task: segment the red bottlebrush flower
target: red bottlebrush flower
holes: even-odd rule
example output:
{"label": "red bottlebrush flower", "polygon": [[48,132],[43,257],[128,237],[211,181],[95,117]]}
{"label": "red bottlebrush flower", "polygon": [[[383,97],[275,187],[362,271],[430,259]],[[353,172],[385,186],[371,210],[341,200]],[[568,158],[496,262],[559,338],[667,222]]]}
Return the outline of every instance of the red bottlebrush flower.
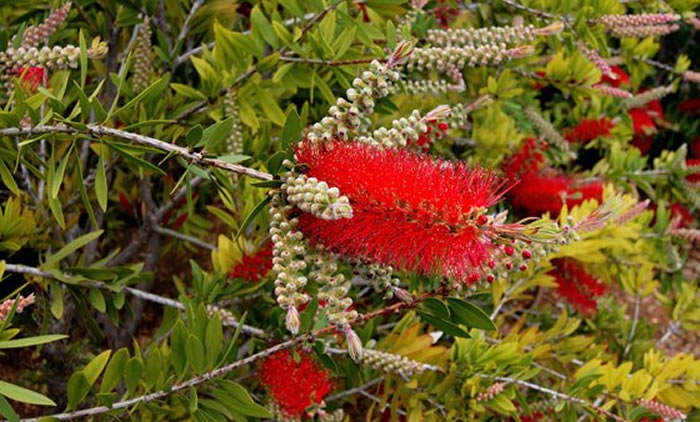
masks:
{"label": "red bottlebrush flower", "polygon": [[118,198],[120,203],[127,213],[133,217],[137,217],[132,206],[129,200],[125,194],[121,191],[118,194]]}
{"label": "red bottlebrush flower", "polygon": [[634,131],[636,135],[650,135],[656,131],[656,124],[655,124],[651,114],[649,114],[647,110],[639,108],[635,108],[628,111],[629,116],[632,118]]}
{"label": "red bottlebrush flower", "polygon": [[[700,171],[697,172],[689,175],[686,178],[687,181],[694,184],[700,183]],[[688,167],[695,166],[700,166],[700,158],[689,158],[685,160]]]}
{"label": "red bottlebrush flower", "polygon": [[682,228],[690,226],[694,222],[694,217],[692,213],[684,206],[679,203],[675,202],[671,203],[669,207],[671,212],[671,220],[677,219],[679,222],[678,228]]}
{"label": "red bottlebrush flower", "polygon": [[581,143],[585,143],[602,136],[606,136],[610,135],[610,131],[614,126],[613,122],[607,118],[602,118],[600,119],[584,119],[577,125],[566,132],[565,136],[568,141],[572,143],[580,142]]}
{"label": "red bottlebrush flower", "polygon": [[183,213],[174,221],[171,227],[174,231],[182,227],[188,218],[189,214],[187,213]]}
{"label": "red bottlebrush flower", "polygon": [[611,86],[618,88],[622,85],[628,84],[630,80],[628,74],[618,66],[611,66],[611,69],[616,76],[615,80],[606,74],[601,75],[601,83],[605,83]]}
{"label": "red bottlebrush flower", "polygon": [[538,215],[548,212],[553,215],[558,215],[564,203],[570,208],[580,204],[585,200],[590,199],[602,200],[603,188],[602,182],[598,180],[581,184],[562,173],[539,172],[523,174],[520,178],[520,182],[510,190],[509,197],[512,205],[534,215]]}
{"label": "red bottlebrush flower", "polygon": [[44,68],[36,66],[30,66],[29,68],[21,67],[18,69],[16,74],[20,77],[22,81],[24,86],[32,91],[36,89],[43,80],[44,74]]}
{"label": "red bottlebrush flower", "polygon": [[[451,7],[448,5],[442,5],[434,9],[434,15],[438,24],[444,29],[448,29],[450,24],[460,13],[459,9]],[[445,3],[445,0],[440,0],[440,3]]]}
{"label": "red bottlebrush flower", "polygon": [[700,114],[700,99],[690,99],[681,102],[678,107],[678,110],[683,113],[686,113],[691,115],[695,115]]}
{"label": "red bottlebrush flower", "polygon": [[524,142],[519,151],[506,159],[501,166],[502,170],[509,179],[515,180],[519,179],[522,175],[529,173],[534,173],[540,170],[544,162],[544,158],[542,153],[547,147],[545,143],[537,141],[533,138],[527,138]]}
{"label": "red bottlebrush flower", "polygon": [[540,421],[544,419],[544,413],[539,411],[536,411],[528,415],[521,415],[520,418],[521,422],[535,422]]}
{"label": "red bottlebrush flower", "polygon": [[255,253],[248,255],[244,255],[240,262],[235,265],[229,273],[229,277],[234,278],[240,278],[253,283],[256,283],[265,276],[272,267],[272,242],[268,242]]}
{"label": "red bottlebrush flower", "polygon": [[593,314],[597,311],[597,304],[593,297],[601,296],[605,291],[605,285],[599,280],[589,274],[581,264],[572,259],[566,258],[559,258],[552,261],[555,269],[550,271],[549,275],[554,277],[558,285],[556,291],[560,295],[579,312],[589,316]]}
{"label": "red bottlebrush flower", "polygon": [[268,390],[285,415],[291,417],[301,417],[309,405],[321,403],[324,397],[332,390],[330,376],[327,370],[320,367],[308,353],[299,350],[299,359],[298,363],[288,350],[282,350],[271,355],[262,362],[259,372],[261,382]]}
{"label": "red bottlebrush flower", "polygon": [[690,146],[690,151],[691,155],[695,158],[700,158],[700,137],[698,137],[692,140]]}
{"label": "red bottlebrush flower", "polygon": [[497,202],[504,192],[505,181],[493,173],[479,168],[470,168],[463,164],[438,160],[405,150],[381,149],[366,145],[335,141],[329,144],[316,146],[308,142],[303,143],[296,152],[298,162],[308,166],[307,175],[325,181],[348,197],[353,208],[353,218],[330,221],[322,220],[304,212],[299,218],[299,229],[313,242],[320,243],[341,254],[425,274],[438,274],[464,280],[474,267],[479,267],[489,256],[489,242],[480,237],[481,232],[473,212],[490,206]]}

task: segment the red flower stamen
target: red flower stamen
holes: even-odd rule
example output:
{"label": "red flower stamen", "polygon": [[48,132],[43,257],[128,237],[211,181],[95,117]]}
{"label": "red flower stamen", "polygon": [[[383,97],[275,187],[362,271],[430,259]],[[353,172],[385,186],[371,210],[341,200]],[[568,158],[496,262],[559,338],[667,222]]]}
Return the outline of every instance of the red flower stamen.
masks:
{"label": "red flower stamen", "polygon": [[256,283],[265,276],[272,267],[272,242],[267,242],[264,246],[254,253],[249,255],[244,255],[240,262],[235,265],[229,273],[229,277],[234,278],[239,278],[254,283]]}
{"label": "red flower stamen", "polygon": [[482,238],[474,214],[498,201],[505,191],[505,181],[489,171],[478,168],[470,168],[463,164],[437,160],[404,150],[379,149],[370,146],[336,141],[322,146],[316,146],[304,141],[297,151],[297,160],[308,167],[307,175],[322,180],[335,187],[348,197],[353,208],[353,218],[327,222],[305,213],[299,217],[299,228],[311,242],[320,243],[343,255],[372,261],[424,274],[438,274],[463,280],[489,258],[490,242]]}
{"label": "red flower stamen", "polygon": [[271,355],[262,362],[259,372],[261,382],[267,389],[284,414],[291,417],[301,417],[307,408],[313,404],[318,404],[322,402],[324,397],[332,390],[330,376],[328,372],[317,364],[308,352],[298,351],[299,361],[295,360],[289,350],[282,350]]}
{"label": "red flower stamen", "polygon": [[586,271],[584,267],[575,260],[567,258],[552,260],[555,269],[550,271],[549,275],[554,277],[558,285],[556,291],[560,295],[579,312],[585,315],[593,315],[597,310],[597,304],[594,298],[602,295],[605,291],[605,285]]}
{"label": "red flower stamen", "polygon": [[609,118],[602,118],[600,119],[584,119],[576,126],[566,131],[565,138],[572,143],[585,143],[602,136],[610,136],[610,130],[615,126]]}

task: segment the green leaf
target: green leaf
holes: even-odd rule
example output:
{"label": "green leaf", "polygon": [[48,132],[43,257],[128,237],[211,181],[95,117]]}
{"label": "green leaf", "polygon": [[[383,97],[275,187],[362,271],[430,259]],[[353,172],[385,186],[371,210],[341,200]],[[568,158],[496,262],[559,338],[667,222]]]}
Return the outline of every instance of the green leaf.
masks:
{"label": "green leaf", "polygon": [[19,422],[20,420],[18,415],[13,409],[8,401],[0,394],[0,415],[4,416],[10,422]]}
{"label": "green leaf", "polygon": [[81,81],[80,85],[81,89],[84,89],[86,80],[87,72],[87,48],[88,50],[87,43],[82,29],[81,27],[79,34],[80,59],[80,81]]}
{"label": "green leaf", "polygon": [[221,319],[218,313],[214,313],[207,323],[205,341],[206,359],[208,368],[213,368],[217,361],[218,356],[223,348],[223,343],[224,339]]}
{"label": "green leaf", "polygon": [[301,136],[302,127],[300,119],[295,109],[290,109],[287,115],[280,137],[280,141],[282,148],[282,150],[286,151],[290,148],[291,141],[299,140]]}
{"label": "green leaf", "polygon": [[205,148],[209,146],[214,142],[226,139],[230,135],[233,125],[233,118],[231,117],[216,123],[204,129],[202,136],[200,140],[194,147],[200,147],[204,146]]}
{"label": "green leaf", "polygon": [[217,157],[219,160],[227,162],[227,163],[236,164],[243,162],[252,158],[251,156],[240,154],[227,154],[229,155],[225,155]]}
{"label": "green leaf", "polygon": [[126,365],[126,363],[129,357],[129,354],[126,348],[121,348],[113,355],[105,370],[99,391],[102,393],[106,393],[112,391],[118,384]]}
{"label": "green leaf", "polygon": [[114,114],[118,114],[126,110],[127,110],[133,106],[142,102],[147,101],[158,96],[160,96],[163,91],[168,85],[170,77],[170,74],[166,74],[153,83],[120,108],[116,110]]}
{"label": "green leaf", "polygon": [[458,326],[450,321],[436,317],[432,315],[419,311],[418,313],[423,321],[433,326],[437,329],[442,331],[446,334],[456,337],[470,338],[468,333]]}
{"label": "green leaf", "polygon": [[261,35],[265,41],[269,44],[274,48],[278,48],[278,41],[274,29],[268,20],[257,5],[252,10],[250,14],[250,19],[251,25],[253,30]]}
{"label": "green leaf", "polygon": [[4,396],[13,400],[24,403],[47,406],[56,406],[56,403],[47,397],[39,393],[2,381],[0,381],[0,395]]}
{"label": "green leaf", "polygon": [[102,293],[99,289],[95,288],[90,288],[88,295],[88,300],[91,305],[97,310],[101,313],[105,313],[106,309],[106,303],[104,297]]}
{"label": "green leaf", "polygon": [[88,382],[89,386],[93,385],[105,367],[111,355],[111,350],[106,350],[91,360],[82,371],[85,375]]}
{"label": "green leaf", "polygon": [[191,127],[185,136],[185,144],[188,145],[193,146],[198,143],[201,139],[203,134],[202,126],[198,124]]}
{"label": "green leaf", "polygon": [[104,213],[107,210],[108,194],[106,176],[106,172],[103,157],[101,153],[97,166],[94,187],[98,204]]}
{"label": "green leaf", "polygon": [[318,299],[314,298],[308,305],[305,310],[301,314],[300,332],[304,333],[310,331],[313,326],[314,320],[318,307]]}
{"label": "green leaf", "polygon": [[228,380],[223,380],[222,385],[225,390],[236,403],[236,409],[240,412],[247,416],[262,418],[273,418],[272,414],[265,408],[255,403],[245,388],[239,384]]}
{"label": "green leaf", "polygon": [[445,303],[438,299],[434,298],[427,298],[421,302],[421,308],[428,313],[440,318],[449,319],[450,317],[450,313],[448,308]]}
{"label": "green leaf", "polygon": [[142,375],[143,369],[143,364],[141,360],[137,357],[133,357],[127,361],[124,374],[124,378],[128,393],[129,392],[133,392],[137,387]]}
{"label": "green leaf", "polygon": [[70,411],[76,408],[79,404],[87,395],[90,389],[87,377],[82,371],[80,371],[73,374],[70,378],[67,384],[67,406],[66,410]]}
{"label": "green leaf", "polygon": [[64,311],[63,290],[61,283],[51,283],[50,287],[51,295],[51,301],[50,310],[53,316],[57,319],[61,319]]}
{"label": "green leaf", "polygon": [[47,335],[28,337],[20,339],[8,340],[4,341],[0,341],[0,349],[4,349],[19,348],[27,347],[44,344],[64,339],[69,337],[66,335],[61,335],[54,334],[52,335]]}
{"label": "green leaf", "polygon": [[202,343],[196,336],[190,334],[185,345],[185,349],[187,357],[189,362],[196,373],[203,373],[206,369],[206,365],[204,345]]}
{"label": "green leaf", "polygon": [[286,117],[284,113],[273,96],[268,92],[262,89],[256,93],[258,101],[263,111],[268,118],[274,123],[279,126],[284,125]]}
{"label": "green leaf", "polygon": [[56,199],[58,195],[63,179],[64,181],[65,170],[67,165],[70,160],[74,144],[71,145],[66,155],[59,165],[54,176],[51,181],[50,192],[50,198]]}
{"label": "green leaf", "polygon": [[236,235],[236,239],[246,230],[248,226],[250,226],[257,216],[271,200],[271,196],[266,196],[266,198],[259,202],[256,206],[245,219],[241,225]]}
{"label": "green leaf", "polygon": [[2,160],[0,160],[0,177],[2,181],[9,190],[15,195],[19,195],[20,191],[10,171]]}
{"label": "green leaf", "polygon": [[287,156],[287,153],[284,151],[279,151],[273,155],[267,160],[266,165],[268,171],[272,174],[277,174],[284,160]]}
{"label": "green leaf", "polygon": [[97,230],[81,236],[75,239],[55,253],[48,257],[44,264],[43,263],[42,268],[52,268],[63,259],[71,254],[99,237],[104,232],[101,230]]}
{"label": "green leaf", "polygon": [[176,83],[171,83],[170,85],[173,90],[184,97],[198,100],[203,101],[207,101],[207,96],[199,91],[187,85]]}
{"label": "green leaf", "polygon": [[48,204],[50,209],[54,217],[61,228],[61,229],[65,229],[65,222],[64,215],[62,210],[62,206],[59,200],[54,198],[48,198]]}
{"label": "green leaf", "polygon": [[452,312],[453,317],[452,319],[471,328],[477,328],[487,330],[496,330],[496,327],[487,314],[479,307],[469,302],[456,298],[448,298],[449,307]]}

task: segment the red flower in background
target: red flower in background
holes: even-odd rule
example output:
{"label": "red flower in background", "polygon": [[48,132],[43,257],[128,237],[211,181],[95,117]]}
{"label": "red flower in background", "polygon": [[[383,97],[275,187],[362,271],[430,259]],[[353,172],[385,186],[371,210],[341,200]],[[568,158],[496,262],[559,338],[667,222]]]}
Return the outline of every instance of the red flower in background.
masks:
{"label": "red flower in background", "polygon": [[600,82],[618,88],[622,85],[628,84],[630,80],[628,74],[618,66],[611,66],[611,69],[617,78],[613,78],[606,74],[602,74]]}
{"label": "red flower in background", "polygon": [[444,5],[434,8],[434,15],[438,24],[444,29],[448,29],[450,24],[460,13],[459,9],[450,6],[446,4],[446,0],[439,0],[439,4],[440,3]]}
{"label": "red flower in background", "polygon": [[[632,144],[639,149],[642,155],[646,155],[650,148],[653,140],[652,135],[656,135],[658,126],[666,124],[664,111],[659,100],[653,100],[644,105],[643,107],[631,109],[627,112],[633,121],[633,126],[635,134]],[[648,89],[642,88],[637,93],[642,93]]]}
{"label": "red flower in background", "polygon": [[496,203],[505,191],[505,181],[494,174],[479,168],[469,168],[465,164],[438,160],[404,150],[380,149],[367,145],[335,141],[329,144],[318,146],[305,141],[296,152],[297,161],[308,166],[307,175],[324,181],[348,197],[353,208],[353,218],[329,221],[304,213],[299,218],[299,228],[311,242],[322,244],[343,255],[364,259],[424,274],[438,274],[464,280],[470,269],[480,266],[490,256],[489,243],[482,238],[474,219],[481,210]]}
{"label": "red flower in background", "polygon": [[579,312],[585,315],[593,315],[597,310],[597,304],[594,298],[602,295],[605,291],[605,285],[599,280],[588,273],[582,265],[573,259],[565,258],[561,258],[551,261],[555,268],[549,272],[550,276],[554,277],[558,285],[556,291],[560,295]]}
{"label": "red flower in background", "polygon": [[614,127],[614,123],[609,118],[602,118],[600,119],[587,119],[581,120],[575,127],[568,129],[565,133],[565,138],[572,143],[585,143],[602,136],[610,136],[610,130]]}
{"label": "red flower in background", "polygon": [[17,76],[21,78],[23,85],[28,89],[32,90],[36,90],[38,86],[42,83],[44,76],[44,68],[36,66],[31,66],[27,68],[25,67],[21,67],[16,71]]}
{"label": "red flower in background", "polygon": [[[686,178],[687,181],[694,184],[700,183],[700,169],[698,172],[688,175]],[[700,158],[689,158],[685,160],[688,167],[695,166],[700,166]]]}
{"label": "red flower in background", "polygon": [[249,255],[244,255],[240,262],[235,265],[229,273],[229,277],[234,278],[240,278],[253,283],[256,283],[265,276],[272,267],[272,242],[267,242],[264,246],[254,253]]}
{"label": "red flower in background", "polygon": [[693,139],[690,144],[690,153],[693,157],[698,158],[700,158],[700,137],[696,137],[698,138]]}
{"label": "red flower in background", "polygon": [[570,209],[588,199],[596,199],[600,202],[602,200],[603,188],[602,182],[598,180],[582,183],[561,172],[551,169],[542,169],[544,158],[542,154],[547,146],[531,138],[526,140],[520,150],[504,161],[502,168],[508,179],[515,183],[508,194],[512,205],[534,215],[538,215],[548,212],[556,216],[565,202]]}
{"label": "red flower in background", "polygon": [[694,221],[694,217],[692,213],[683,205],[679,203],[675,202],[671,203],[669,207],[671,212],[671,220],[679,220],[679,227],[683,228],[691,225]]}
{"label": "red flower in background", "polygon": [[680,112],[689,114],[694,115],[700,114],[700,99],[690,99],[681,102],[678,107]]}
{"label": "red flower in background", "polygon": [[309,405],[321,403],[326,395],[332,390],[330,376],[327,370],[320,367],[308,352],[298,351],[299,359],[298,363],[288,350],[282,350],[275,353],[266,358],[262,363],[259,371],[260,381],[267,389],[284,414],[291,417],[301,417]]}

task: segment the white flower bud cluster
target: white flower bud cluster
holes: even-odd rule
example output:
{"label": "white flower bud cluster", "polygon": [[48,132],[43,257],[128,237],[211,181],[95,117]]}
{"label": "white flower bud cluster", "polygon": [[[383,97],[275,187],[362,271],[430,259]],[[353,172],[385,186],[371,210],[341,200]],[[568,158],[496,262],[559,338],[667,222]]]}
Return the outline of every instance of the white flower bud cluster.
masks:
{"label": "white flower bud cluster", "polygon": [[448,30],[434,29],[428,30],[426,37],[426,41],[430,44],[437,47],[456,46],[464,46],[469,45],[473,46],[488,45],[514,45],[532,41],[536,38],[535,28],[531,25],[526,26],[513,26],[495,27],[446,29]]}
{"label": "white flower bud cluster", "polygon": [[391,69],[394,63],[388,62],[382,65],[379,61],[375,60],[370,63],[369,69],[361,73],[359,77],[353,80],[353,87],[347,90],[347,100],[343,98],[338,98],[336,105],[330,107],[328,116],[324,117],[321,121],[313,125],[307,136],[311,142],[320,142],[329,141],[335,138],[347,138],[350,132],[355,131],[363,125],[363,118],[373,112],[375,104],[375,99],[381,98],[389,94],[391,85],[400,78],[400,73]]}
{"label": "white flower bud cluster", "polygon": [[347,280],[343,274],[338,273],[338,263],[337,256],[327,251],[318,251],[311,259],[312,265],[309,278],[319,284],[318,297],[319,301],[324,301],[328,320],[332,324],[345,329],[348,328],[351,321],[358,317],[357,311],[353,310],[348,310],[353,304],[352,298],[346,296],[351,288],[351,282]]}
{"label": "white flower bud cluster", "polygon": [[624,106],[628,109],[643,107],[646,104],[652,101],[660,99],[664,97],[672,92],[673,88],[672,86],[660,86],[662,87],[657,87],[644,92],[633,96],[624,100]]}
{"label": "white flower bud cluster", "polygon": [[409,71],[429,71],[436,70],[446,74],[454,67],[461,69],[466,66],[475,67],[475,66],[496,65],[513,58],[525,57],[534,51],[531,46],[523,46],[510,49],[506,49],[506,45],[482,45],[476,47],[472,46],[454,47],[436,47],[418,48],[414,50],[412,55],[407,59],[406,68]]}
{"label": "white flower bud cluster", "polygon": [[406,147],[411,140],[415,140],[424,133],[428,131],[428,126],[418,110],[413,110],[409,117],[403,117],[392,122],[392,128],[380,128],[374,131],[371,137],[367,136],[363,136],[356,138],[357,142],[365,143],[388,148],[393,148]]}
{"label": "white flower bud cluster", "polygon": [[544,138],[551,144],[555,145],[563,152],[568,155],[570,151],[569,145],[565,138],[558,132],[550,122],[542,117],[532,106],[527,106],[524,111],[526,116],[536,129],[540,135]]}
{"label": "white flower bud cluster", "polygon": [[397,374],[405,379],[409,379],[415,375],[423,373],[426,369],[426,364],[409,359],[404,356],[365,348],[360,363],[367,365],[378,371]]}
{"label": "white flower bud cluster", "polygon": [[612,86],[601,84],[603,85],[596,85],[594,88],[604,95],[621,98],[629,98],[633,96],[631,92],[618,88]]}
{"label": "white flower bud cluster", "polygon": [[613,79],[617,79],[617,75],[613,72],[609,64],[605,60],[601,58],[597,51],[587,48],[582,42],[578,42],[578,47],[585,57],[590,61],[600,70],[602,74],[607,76]]}
{"label": "white flower bud cluster", "polygon": [[502,392],[505,387],[505,383],[495,383],[490,386],[485,392],[480,393],[477,397],[477,401],[486,401],[490,400],[494,397]]}
{"label": "white flower bud cluster", "polygon": [[240,120],[237,94],[237,90],[229,88],[226,92],[223,103],[224,118],[233,118],[233,124],[231,132],[226,142],[227,152],[231,154],[243,154],[243,144],[242,125]]}
{"label": "white flower bud cluster", "polygon": [[29,26],[24,32],[21,46],[25,47],[33,47],[37,46],[41,43],[47,42],[50,36],[56,31],[57,27],[64,22],[71,8],[71,3],[69,0],[59,8],[55,9],[49,15],[41,24]]}
{"label": "white flower bud cluster", "polygon": [[618,15],[605,15],[598,18],[598,22],[610,28],[634,26],[645,26],[666,24],[666,23],[680,20],[680,15],[674,14],[659,13],[660,14]]}
{"label": "white flower bud cluster", "polygon": [[310,213],[319,218],[326,220],[334,220],[353,217],[353,210],[346,195],[340,195],[340,191],[335,187],[329,187],[326,182],[320,181],[313,177],[310,178],[305,175],[292,172],[287,172],[281,188],[286,194],[286,198],[288,202],[296,206],[303,211]]}
{"label": "white flower bud cluster", "polygon": [[646,407],[661,416],[667,418],[681,419],[682,420],[686,419],[687,415],[676,409],[659,402],[652,400],[641,399],[637,401],[639,405]]}
{"label": "white flower bud cluster", "polygon": [[451,91],[457,90],[460,86],[457,86],[446,80],[437,80],[437,81],[426,79],[419,80],[404,80],[400,81],[391,88],[391,93],[402,93],[410,95],[430,94],[435,95],[441,95]]}
{"label": "white flower bud cluster", "polygon": [[237,322],[235,316],[229,311],[223,308],[212,305],[207,305],[206,309],[209,316],[216,314],[218,314],[224,326],[229,326],[233,325]]}
{"label": "white flower bud cluster", "polygon": [[266,407],[270,412],[273,416],[272,420],[279,422],[301,422],[301,417],[295,416],[291,416],[287,415],[275,401],[271,400]]}
{"label": "white flower bud cluster", "polygon": [[287,214],[293,207],[285,203],[279,195],[275,195],[271,201],[269,210],[271,217],[270,227],[269,231],[273,245],[272,271],[276,274],[275,285],[275,293],[279,306],[287,311],[286,326],[294,335],[298,332],[300,320],[297,309],[299,305],[309,302],[310,298],[303,290],[307,283],[307,279],[303,274],[306,264],[304,257],[306,253],[306,248],[302,233],[294,229],[298,223],[297,218],[288,219]]}
{"label": "white flower bud cluster", "polygon": [[151,40],[150,18],[146,17],[138,30],[137,41],[133,56],[134,60],[132,70],[133,74],[132,79],[132,87],[135,92],[139,92],[147,88],[154,72],[153,63],[153,56]]}
{"label": "white flower bud cluster", "polygon": [[612,34],[617,37],[627,37],[642,38],[650,36],[655,36],[666,35],[679,29],[679,25],[673,24],[675,25],[658,25],[636,26],[628,26],[614,27],[610,29]]}
{"label": "white flower bud cluster", "polygon": [[683,78],[688,81],[700,84],[700,72],[690,71],[685,71],[683,74]]}
{"label": "white flower bud cluster", "polygon": [[398,278],[393,277],[393,268],[390,266],[386,266],[374,263],[361,263],[353,268],[356,274],[363,279],[368,280],[376,292],[384,292],[384,299],[390,299],[394,296],[395,290],[398,286],[400,281]]}
{"label": "white flower bud cluster", "polygon": [[322,409],[318,409],[317,413],[321,422],[343,422],[345,416],[343,408],[338,408],[333,413],[329,413]]}
{"label": "white flower bud cluster", "polygon": [[34,66],[52,69],[73,68],[77,68],[80,54],[80,49],[72,45],[69,45],[64,47],[56,46],[52,48],[46,46],[41,48],[33,47],[26,47],[13,48],[11,47],[0,53],[0,64],[4,69],[6,73],[10,73],[19,68],[27,66]]}

